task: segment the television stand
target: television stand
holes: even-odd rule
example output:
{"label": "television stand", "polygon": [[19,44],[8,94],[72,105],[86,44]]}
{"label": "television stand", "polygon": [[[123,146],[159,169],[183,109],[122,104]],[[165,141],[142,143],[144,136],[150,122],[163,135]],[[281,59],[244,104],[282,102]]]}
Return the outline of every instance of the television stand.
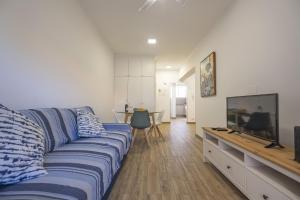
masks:
{"label": "television stand", "polygon": [[[203,143],[203,161],[211,163],[243,193],[251,200],[265,199],[272,200],[300,200],[300,163],[294,161],[294,150],[288,147],[282,148],[265,148],[266,142],[257,138],[247,135],[247,137],[241,137],[240,135],[232,134],[227,134],[227,131],[222,132],[213,130],[210,128],[204,128]],[[274,141],[273,146],[279,146],[279,144]]]}
{"label": "television stand", "polygon": [[283,148],[285,147],[276,142],[272,142],[272,143],[265,146],[265,148],[273,148],[276,147]]}

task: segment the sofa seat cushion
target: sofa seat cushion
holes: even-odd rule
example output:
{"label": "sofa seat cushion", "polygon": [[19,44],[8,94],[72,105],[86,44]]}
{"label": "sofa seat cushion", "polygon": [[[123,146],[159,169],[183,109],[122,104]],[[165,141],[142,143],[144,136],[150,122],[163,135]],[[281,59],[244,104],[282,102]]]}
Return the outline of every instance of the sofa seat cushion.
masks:
{"label": "sofa seat cushion", "polygon": [[72,141],[72,145],[76,145],[78,149],[81,146],[85,147],[84,146],[92,148],[105,147],[113,148],[116,150],[117,154],[116,153],[117,162],[115,167],[118,167],[121,162],[123,158],[128,152],[131,142],[131,136],[128,134],[124,132],[116,132],[114,131],[100,137],[94,138],[82,138],[73,142]]}
{"label": "sofa seat cushion", "polygon": [[[110,153],[99,151],[94,151],[72,148],[74,150],[68,149],[56,152],[56,151],[47,154],[45,165],[49,175],[28,181],[25,181],[18,184],[0,188],[0,200],[17,199],[29,199],[33,200],[46,199],[62,199],[69,200],[73,199],[84,200],[100,200],[108,186],[111,180],[111,162]],[[112,150],[114,155],[116,150]],[[73,145],[68,143],[66,146]]]}
{"label": "sofa seat cushion", "polygon": [[24,199],[25,196],[28,199],[37,200],[42,198],[47,199],[60,199],[69,200],[73,199],[92,200],[100,200],[104,195],[111,183],[114,176],[120,167],[123,158],[128,150],[127,145],[130,145],[132,135],[125,132],[115,132],[113,133],[106,133],[106,135],[100,138],[85,138],[77,140],[69,144],[64,145],[58,148],[46,156],[45,165],[49,175],[32,180],[23,182],[15,185],[4,187],[0,187],[0,199]]}

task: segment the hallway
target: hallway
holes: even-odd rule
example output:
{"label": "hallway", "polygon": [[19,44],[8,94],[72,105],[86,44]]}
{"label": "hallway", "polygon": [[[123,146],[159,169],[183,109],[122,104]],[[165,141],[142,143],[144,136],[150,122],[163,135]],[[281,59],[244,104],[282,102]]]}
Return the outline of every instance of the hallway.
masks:
{"label": "hallway", "polygon": [[110,200],[129,199],[134,199],[138,200],[149,199],[158,200],[162,199],[171,200],[181,199],[208,200],[237,200],[246,199],[228,180],[211,165],[202,163],[202,140],[195,136],[195,124],[185,124],[184,118],[172,120],[172,124],[162,124],[161,129],[165,138],[165,141],[156,138],[152,138],[152,146],[148,148],[141,133],[136,138],[134,145],[130,151],[122,169],[110,195]]}

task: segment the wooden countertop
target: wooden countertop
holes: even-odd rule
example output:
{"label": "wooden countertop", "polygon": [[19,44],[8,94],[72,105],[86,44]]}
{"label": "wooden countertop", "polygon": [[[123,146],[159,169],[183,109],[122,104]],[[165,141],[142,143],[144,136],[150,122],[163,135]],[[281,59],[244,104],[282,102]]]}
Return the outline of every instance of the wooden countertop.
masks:
{"label": "wooden countertop", "polygon": [[235,134],[228,134],[228,131],[216,131],[211,129],[213,128],[204,127],[203,130],[209,134],[214,135],[239,147],[249,152],[273,163],[283,168],[300,176],[300,163],[294,161],[294,150],[290,148],[286,148],[288,147],[282,149],[278,148],[264,148],[264,146],[269,143],[264,141],[244,134],[239,135]]}

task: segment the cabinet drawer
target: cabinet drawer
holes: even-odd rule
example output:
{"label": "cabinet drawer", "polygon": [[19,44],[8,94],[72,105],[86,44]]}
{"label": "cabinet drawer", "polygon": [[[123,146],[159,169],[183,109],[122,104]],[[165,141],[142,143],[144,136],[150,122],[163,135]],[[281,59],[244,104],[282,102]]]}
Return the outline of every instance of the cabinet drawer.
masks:
{"label": "cabinet drawer", "polygon": [[212,163],[217,167],[219,168],[221,157],[220,159],[219,152],[220,150],[212,144],[210,142],[206,141],[205,142],[205,146],[204,144],[205,150],[205,155],[209,160]]}
{"label": "cabinet drawer", "polygon": [[210,141],[205,141],[205,154],[209,161],[217,168],[240,189],[244,192],[245,184],[245,167],[236,161],[214,145],[209,142]]}
{"label": "cabinet drawer", "polygon": [[256,176],[256,175],[249,171],[247,171],[246,182],[246,191],[249,196],[251,199],[252,200],[290,200],[289,198],[280,192],[272,186],[260,178]]}
{"label": "cabinet drawer", "polygon": [[225,175],[237,186],[242,190],[244,190],[245,186],[245,184],[246,170],[244,166],[236,161],[232,158],[224,153],[224,163],[223,167],[226,172]]}

